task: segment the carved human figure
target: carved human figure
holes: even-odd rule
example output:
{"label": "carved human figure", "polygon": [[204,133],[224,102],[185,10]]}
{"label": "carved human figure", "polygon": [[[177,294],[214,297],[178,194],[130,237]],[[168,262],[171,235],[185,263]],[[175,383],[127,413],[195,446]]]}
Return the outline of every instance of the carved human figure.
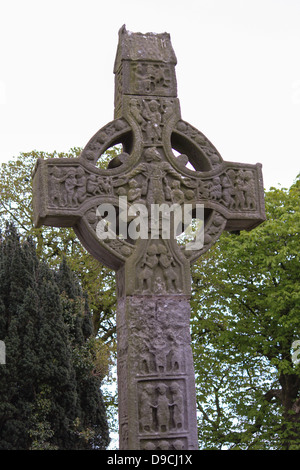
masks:
{"label": "carved human figure", "polygon": [[227,175],[225,175],[221,178],[222,186],[222,201],[223,199],[225,205],[230,209],[232,209],[234,205],[234,201],[233,197],[234,191],[233,185]]}
{"label": "carved human figure", "polygon": [[209,189],[207,183],[203,182],[205,181],[200,180],[198,183],[198,193],[200,198],[202,198],[207,199],[209,196]]}
{"label": "carved human figure", "polygon": [[144,201],[142,199],[142,189],[138,182],[133,178],[129,181],[129,189],[127,194],[127,198],[129,202],[134,203],[144,203]]}
{"label": "carved human figure", "polygon": [[237,209],[244,209],[245,205],[244,188],[243,172],[241,171],[235,172],[231,169],[229,172],[234,182],[234,186],[235,190],[234,192],[235,200],[235,206],[233,206]]}
{"label": "carved human figure", "polygon": [[162,118],[161,113],[159,109],[161,104],[156,100],[151,100],[149,103],[147,100],[143,100],[143,107],[142,116],[145,120],[145,124],[141,127],[145,132],[147,141],[153,143],[157,143],[161,138],[161,126]]}
{"label": "carved human figure", "polygon": [[148,347],[146,346],[140,354],[140,365],[139,369],[141,373],[146,374],[150,374],[153,369],[153,368],[152,364],[155,362],[153,353],[150,352]]}
{"label": "carved human figure", "polygon": [[178,352],[180,351],[177,346],[173,345],[170,350],[168,354],[169,364],[170,370],[174,372],[176,371],[180,371],[181,370],[182,358],[182,352]]}
{"label": "carved human figure", "polygon": [[75,195],[75,191],[77,183],[76,174],[76,169],[72,168],[68,170],[65,181],[65,187],[67,203],[72,207],[76,202]]}
{"label": "carved human figure", "polygon": [[158,265],[157,250],[157,246],[153,244],[149,246],[145,256],[144,257],[140,266],[141,268],[140,275],[138,278],[139,284],[139,288],[142,292],[145,289],[146,292],[151,292],[153,288],[153,276],[155,267]]}
{"label": "carved human figure", "polygon": [[110,183],[110,181],[108,177],[102,177],[98,176],[98,182],[101,193],[105,193],[107,194],[109,193],[111,188]]}
{"label": "carved human figure", "polygon": [[150,450],[148,451],[156,450],[156,447],[154,443],[152,442],[147,442],[144,447],[144,450]]}
{"label": "carved human figure", "polygon": [[171,197],[172,201],[174,204],[178,204],[180,205],[184,203],[184,192],[181,190],[180,185],[180,181],[176,180],[174,180],[171,185]]}
{"label": "carved human figure", "polygon": [[66,201],[63,197],[61,189],[61,185],[65,180],[65,176],[62,170],[62,169],[59,168],[55,166],[50,170],[49,188],[49,192],[51,203],[54,205],[62,206],[67,203],[66,202]]}
{"label": "carved human figure", "polygon": [[167,247],[163,244],[159,244],[157,250],[159,257],[158,263],[162,267],[163,271],[164,278],[167,286],[167,290],[170,292],[174,292],[176,291],[180,292],[180,287],[178,281],[178,275],[175,270],[176,264],[172,255],[168,252]]}
{"label": "carved human figure", "polygon": [[141,432],[150,432],[153,428],[153,408],[156,406],[152,403],[153,395],[153,386],[148,384],[143,387],[140,396],[140,426]]}
{"label": "carved human figure", "polygon": [[183,425],[183,396],[182,391],[180,385],[176,382],[172,382],[170,386],[170,392],[172,396],[172,403],[170,404],[172,407],[172,413],[174,426],[177,430],[182,429]]}
{"label": "carved human figure", "polygon": [[165,372],[167,368],[167,361],[165,352],[166,342],[162,333],[163,332],[158,332],[156,336],[156,337],[153,338],[152,342],[153,350],[152,348],[153,353],[155,356],[155,364],[157,373],[161,373],[160,374]]}
{"label": "carved human figure", "polygon": [[158,449],[161,450],[169,450],[170,448],[169,442],[165,440],[163,440],[159,442]]}
{"label": "carved human figure", "polygon": [[167,386],[163,383],[159,383],[156,389],[158,394],[157,399],[157,418],[158,428],[159,432],[165,432],[169,431],[170,412],[169,405],[169,400],[166,393],[167,393]]}
{"label": "carved human figure", "polygon": [[130,102],[130,111],[133,117],[134,117],[138,124],[142,124],[146,122],[145,121],[141,113],[141,108],[140,103],[138,99],[131,99]]}
{"label": "carved human figure", "polygon": [[210,196],[212,200],[217,200],[221,198],[222,194],[222,187],[220,179],[220,177],[214,177],[212,181],[212,184],[210,190]]}
{"label": "carved human figure", "polygon": [[181,176],[175,171],[169,163],[163,161],[160,153],[156,147],[150,147],[145,150],[143,156],[146,162],[140,164],[128,175],[128,179],[132,178],[139,174],[143,174],[146,179],[144,193],[147,194],[147,204],[149,207],[153,204],[161,204],[166,201],[165,186],[165,176],[168,174],[180,180]]}
{"label": "carved human figure", "polygon": [[94,195],[101,194],[99,186],[97,179],[97,176],[94,174],[90,174],[87,178],[87,180],[86,189],[88,193]]}
{"label": "carved human figure", "polygon": [[139,63],[135,64],[135,88],[137,93],[149,92],[151,90],[149,77],[145,76],[143,64]]}
{"label": "carved human figure", "polygon": [[177,440],[173,442],[173,446],[175,450],[180,450],[184,449],[184,444],[181,440]]}
{"label": "carved human figure", "polygon": [[256,208],[255,195],[255,187],[253,175],[252,171],[245,171],[244,176],[244,186],[245,204],[246,208],[250,209],[254,209]]}
{"label": "carved human figure", "polygon": [[86,195],[86,184],[87,180],[84,169],[80,167],[77,169],[76,176],[76,188],[74,196],[74,201],[76,204],[80,203],[85,199]]}

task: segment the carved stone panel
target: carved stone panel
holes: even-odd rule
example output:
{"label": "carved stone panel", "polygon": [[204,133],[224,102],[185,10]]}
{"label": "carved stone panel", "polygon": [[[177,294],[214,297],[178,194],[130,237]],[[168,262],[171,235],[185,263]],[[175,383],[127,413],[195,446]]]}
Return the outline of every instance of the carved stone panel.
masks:
{"label": "carved stone panel", "polygon": [[[168,449],[184,448],[196,448],[195,436],[190,433],[189,428],[194,426],[195,397],[194,392],[193,363],[190,344],[189,319],[189,300],[178,295],[157,297],[151,296],[138,295],[120,299],[118,305],[117,325],[119,366],[118,370],[119,390],[119,418],[121,423],[131,423],[129,427],[135,427],[138,439],[135,445],[141,449],[153,447],[158,450],[168,445]],[[132,445],[132,436],[129,431],[129,446]],[[126,436],[121,436],[121,445],[125,445],[124,440]],[[122,393],[126,393],[126,398],[122,398]]]}
{"label": "carved stone panel", "polygon": [[138,396],[139,404],[138,408],[139,418],[139,434],[145,434],[158,433],[162,435],[168,435],[186,430],[188,425],[187,421],[186,398],[185,379],[164,379],[166,380],[138,381]]}

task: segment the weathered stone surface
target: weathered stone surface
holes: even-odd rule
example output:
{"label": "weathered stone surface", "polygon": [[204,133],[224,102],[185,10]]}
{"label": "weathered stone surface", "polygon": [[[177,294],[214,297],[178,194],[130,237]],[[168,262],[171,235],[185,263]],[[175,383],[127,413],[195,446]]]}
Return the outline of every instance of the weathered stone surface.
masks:
{"label": "weathered stone surface", "polygon": [[[256,165],[225,162],[210,141],[199,131],[181,118],[175,74],[176,59],[168,34],[130,33],[123,26],[119,33],[119,42],[115,64],[115,119],[103,127],[91,138],[78,159],[38,160],[33,177],[35,225],[72,226],[81,242],[96,259],[116,271],[118,295],[117,321],[118,339],[118,370],[120,437],[120,449],[197,449],[195,383],[189,329],[190,265],[214,244],[223,231],[250,230],[265,220],[261,164]],[[150,209],[156,204],[168,208],[204,205],[204,244],[193,250],[179,244],[175,236],[164,237],[162,226],[164,214],[156,220]],[[157,220],[156,232],[151,232],[151,236],[136,239],[122,231],[122,200],[128,210],[138,204],[141,212],[147,208],[149,227]],[[98,210],[105,203],[116,208],[117,219],[114,236],[101,239],[99,229],[107,216]],[[107,169],[99,169],[96,162],[107,148],[121,142],[124,151],[110,162]],[[136,210],[131,215],[134,220],[137,216]]]}
{"label": "weathered stone surface", "polygon": [[190,311],[189,298],[181,295],[128,296],[119,300],[117,314],[118,352],[119,413],[121,436],[120,446],[124,449],[162,449],[163,445],[173,450],[175,441],[178,449],[197,449],[196,405],[193,360],[191,352],[189,326]]}

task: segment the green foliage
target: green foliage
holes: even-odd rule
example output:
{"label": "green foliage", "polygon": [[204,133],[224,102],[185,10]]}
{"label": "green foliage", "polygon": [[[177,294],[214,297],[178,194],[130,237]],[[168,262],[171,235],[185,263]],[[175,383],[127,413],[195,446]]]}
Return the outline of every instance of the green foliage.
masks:
{"label": "green foliage", "polygon": [[[0,368],[0,449],[88,449],[97,448],[104,449],[108,444],[108,431],[105,410],[100,389],[101,379],[93,374],[94,366],[92,352],[85,354],[87,346],[91,340],[92,324],[88,305],[79,284],[64,260],[57,271],[53,271],[46,263],[38,259],[33,242],[29,238],[21,243],[18,234],[13,226],[9,226],[3,235],[0,245],[0,336],[6,346],[6,364]],[[86,433],[89,428],[93,429],[93,434],[87,441]],[[79,365],[77,359],[79,354],[83,357]]]}
{"label": "green foliage", "polygon": [[[12,220],[20,235],[21,239],[26,239],[29,235],[35,244],[38,257],[44,260],[51,266],[55,268],[65,259],[72,271],[76,273],[82,288],[87,294],[88,303],[92,314],[93,329],[98,341],[94,343],[94,351],[92,355],[94,362],[94,370],[99,379],[110,369],[115,358],[116,351],[115,342],[115,306],[116,302],[114,273],[94,259],[83,247],[77,238],[73,230],[68,228],[42,227],[37,229],[33,226],[32,203],[32,189],[31,176],[38,158],[75,158],[79,156],[81,149],[74,148],[66,153],[50,153],[34,151],[29,153],[23,153],[7,163],[3,163],[0,168],[0,227],[4,231],[6,222]],[[107,150],[98,162],[97,166],[105,168],[110,160],[120,152],[120,148],[116,146]],[[70,301],[61,294],[61,301],[63,308],[66,303],[70,308]],[[71,308],[64,309],[64,314],[72,317]],[[106,379],[109,383],[113,379],[109,374]],[[111,400],[108,396],[107,400],[110,404]]]}
{"label": "green foliage", "polygon": [[273,449],[300,448],[300,367],[292,362],[291,351],[292,342],[300,337],[299,237],[300,219],[299,203],[300,179],[288,190],[272,188],[266,195],[267,221],[250,232],[243,232],[239,235],[224,233],[218,243],[193,267],[193,308],[192,331],[197,378],[200,440],[204,448]]}
{"label": "green foliage", "polygon": [[[81,149],[75,147],[66,153],[50,153],[33,151],[29,153],[22,153],[17,157],[7,163],[3,163],[0,168],[0,227],[3,231],[7,221],[12,221],[22,237],[31,236],[36,245],[37,254],[39,258],[46,259],[51,266],[58,266],[64,256],[73,272],[76,272],[83,290],[87,292],[90,307],[93,313],[94,330],[105,337],[106,342],[115,336],[115,324],[113,319],[115,299],[115,282],[114,273],[94,259],[83,247],[71,228],[42,227],[38,229],[34,228],[32,209],[32,187],[31,176],[38,158],[46,159],[51,158],[75,158],[79,156]],[[108,163],[119,151],[119,146],[107,150],[97,163],[99,167],[106,167]]]}
{"label": "green foliage", "polygon": [[[266,194],[267,221],[250,232],[243,232],[239,235],[224,233],[217,244],[194,265],[192,271],[192,310],[191,327],[196,375],[199,418],[199,442],[202,449],[299,449],[300,398],[299,394],[300,366],[291,361],[291,350],[293,341],[300,339],[299,236],[299,178],[289,190],[272,188]],[[23,240],[30,234],[36,246],[39,259],[44,259],[55,268],[63,261],[76,273],[82,288],[87,292],[95,333],[93,337],[89,336],[90,322],[86,322],[87,302],[74,285],[66,270],[61,278],[56,274],[56,287],[52,293],[43,287],[46,297],[53,300],[59,284],[60,325],[58,331],[62,333],[68,324],[68,341],[62,344],[59,333],[56,338],[41,324],[41,331],[47,348],[40,347],[39,353],[57,342],[66,368],[60,366],[61,386],[70,388],[66,405],[70,410],[76,401],[91,407],[90,394],[97,379],[99,384],[105,375],[113,382],[112,359],[115,355],[115,287],[114,274],[91,257],[80,244],[72,230],[47,227],[34,229],[32,219],[31,174],[37,158],[75,158],[81,149],[72,149],[66,154],[33,152],[21,155],[7,164],[2,165],[0,173],[0,225],[8,218],[13,218]],[[23,309],[18,307],[18,316],[14,313],[19,300],[25,296],[20,283],[31,277],[31,269],[40,274],[39,262],[31,260],[31,268],[7,266],[1,278],[1,292],[5,293],[10,279],[10,308],[5,297],[0,296],[0,332],[6,330],[9,323],[10,344],[8,354],[21,360],[10,365],[18,374],[21,369],[37,364],[35,349],[42,342],[37,338],[31,341],[29,333],[34,330]],[[0,430],[3,425],[3,416],[10,416],[8,430],[17,429],[16,435],[21,436],[23,428],[15,416],[28,416],[29,427],[23,435],[31,438],[24,443],[38,449],[58,445],[52,438],[56,427],[49,401],[53,401],[50,377],[35,391],[33,403],[23,397],[23,404],[7,399],[0,404]],[[79,412],[67,421],[75,439],[79,439],[82,446],[96,443],[95,429]],[[104,399],[110,419],[116,406],[116,396],[108,386]],[[35,318],[34,307],[41,300],[32,293],[26,299],[28,312]],[[103,167],[116,155],[117,149],[109,149],[100,163]],[[50,353],[51,360],[43,374],[49,377],[58,359]],[[56,415],[60,413],[59,403],[65,400],[65,393],[60,396],[58,390],[55,396]],[[24,327],[28,336],[25,342],[18,334]],[[65,378],[70,361],[74,367],[71,375]],[[75,386],[76,378],[83,387]],[[15,382],[15,390],[21,393]],[[19,355],[20,347],[25,354]],[[54,313],[56,303],[52,301]]]}

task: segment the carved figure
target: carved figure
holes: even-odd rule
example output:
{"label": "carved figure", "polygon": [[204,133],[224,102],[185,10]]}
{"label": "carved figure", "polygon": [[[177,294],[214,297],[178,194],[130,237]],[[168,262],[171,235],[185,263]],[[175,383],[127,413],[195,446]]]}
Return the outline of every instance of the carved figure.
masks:
{"label": "carved figure", "polygon": [[199,197],[204,199],[208,199],[209,195],[209,189],[207,183],[201,180],[200,180],[198,184],[198,193]]}
{"label": "carved figure", "polygon": [[66,204],[66,200],[63,197],[61,189],[61,183],[65,182],[65,177],[61,169],[56,166],[55,166],[49,171],[50,177],[49,191],[51,203],[54,205],[62,206]]}
{"label": "carved figure", "polygon": [[176,180],[175,179],[172,183],[171,188],[171,194],[172,202],[180,205],[184,203],[184,199],[185,197],[184,193],[180,188],[180,181]]}
{"label": "carved figure", "polygon": [[152,350],[155,356],[155,361],[156,369],[157,373],[161,374],[165,372],[167,367],[166,355],[165,352],[166,342],[164,338],[162,333],[158,333],[156,337],[152,339],[152,344],[153,348]]}
{"label": "carved figure", "polygon": [[158,265],[157,250],[157,246],[153,244],[148,247],[147,252],[141,264],[141,268],[140,277],[138,278],[139,282],[139,288],[141,291],[146,290],[147,292],[151,292],[153,287],[153,278],[154,268]]}
{"label": "carved figure", "polygon": [[140,396],[140,426],[142,432],[150,432],[153,428],[153,408],[156,406],[152,404],[153,388],[150,384],[146,384],[143,389]]}
{"label": "carved figure", "polygon": [[151,373],[153,369],[154,369],[152,365],[154,361],[154,354],[149,351],[148,348],[145,351],[140,354],[140,365],[139,369],[141,373],[143,373],[147,374]]}
{"label": "carved figure", "polygon": [[173,345],[168,355],[170,367],[170,370],[174,372],[176,371],[180,371],[182,367],[181,368],[182,360],[182,352],[179,351],[178,347],[174,346]]}
{"label": "carved figure", "polygon": [[169,450],[170,448],[169,442],[165,440],[163,440],[159,442],[158,449],[161,450]]}
{"label": "carved figure", "polygon": [[131,99],[130,102],[130,111],[133,117],[134,117],[138,124],[145,124],[145,121],[141,113],[141,108],[140,103],[138,99]]}
{"label": "carved figure", "polygon": [[144,194],[147,194],[147,204],[149,207],[153,204],[161,204],[165,202],[167,198],[166,197],[164,185],[166,181],[164,177],[168,174],[180,180],[181,178],[168,162],[163,161],[160,153],[156,147],[150,147],[145,150],[143,155],[146,163],[141,163],[133,170],[132,170],[128,176],[129,179],[135,177],[136,175],[141,174],[146,178]]}
{"label": "carved figure", "polygon": [[67,175],[65,181],[65,187],[67,203],[72,207],[76,202],[75,195],[75,191],[77,183],[76,176],[76,171],[74,168],[70,168],[72,169],[68,170]]}
{"label": "carved figure", "polygon": [[178,276],[175,269],[176,265],[174,258],[170,254],[167,249],[165,245],[159,243],[157,250],[159,257],[159,264],[162,268],[168,291],[171,292],[180,291],[180,287],[178,283]]}
{"label": "carved figure", "polygon": [[217,200],[221,198],[222,194],[222,186],[220,181],[220,177],[214,177],[212,181],[211,187],[210,190],[210,196],[212,200]]}
{"label": "carved figure", "polygon": [[87,179],[85,175],[85,170],[84,172],[83,168],[79,167],[77,170],[76,177],[77,175],[76,182],[76,190],[74,196],[74,201],[76,204],[80,203],[85,199],[86,195],[86,183]]}
{"label": "carved figure", "polygon": [[144,450],[148,450],[151,451],[156,449],[156,447],[154,443],[152,442],[147,442],[144,447]]}
{"label": "carved figure", "polygon": [[230,180],[227,175],[226,175],[222,177],[222,198],[224,202],[225,206],[227,206],[231,210],[234,206],[234,198],[233,200],[234,189],[232,184]]}
{"label": "carved figure", "polygon": [[167,432],[169,429],[170,412],[169,407],[169,400],[166,395],[167,390],[167,386],[163,383],[159,383],[157,386],[158,397],[157,398],[157,416],[158,428],[160,432]]}
{"label": "carved figure", "polygon": [[180,450],[184,449],[184,443],[180,440],[176,440],[173,442],[173,446],[175,450]]}
{"label": "carved figure", "polygon": [[245,171],[244,176],[244,182],[245,200],[245,204],[246,208],[250,209],[254,209],[256,208],[255,195],[255,187],[253,175],[252,171]]}
{"label": "carved figure", "polygon": [[92,174],[87,177],[87,181],[86,188],[87,192],[93,195],[101,194],[101,192],[98,184],[97,177],[95,174]]}
{"label": "carved figure", "polygon": [[142,199],[142,189],[138,182],[133,178],[129,181],[129,189],[127,195],[128,201],[132,203],[144,203],[144,201]]}
{"label": "carved figure", "polygon": [[151,100],[149,103],[148,100],[143,100],[143,105],[142,116],[146,122],[142,126],[142,130],[145,132],[147,141],[153,143],[158,143],[161,139],[161,129],[162,117],[161,113],[159,109],[161,104],[156,100]]}
{"label": "carved figure", "polygon": [[174,409],[172,411],[174,427],[178,430],[183,428],[183,395],[180,386],[177,382],[173,382],[170,386],[170,394],[171,392],[173,402],[169,405]]}
{"label": "carved figure", "polygon": [[228,173],[230,174],[231,178],[234,182],[234,195],[235,203],[234,207],[237,209],[242,209],[245,207],[244,186],[243,175],[242,171],[234,172],[234,170],[230,170]]}

